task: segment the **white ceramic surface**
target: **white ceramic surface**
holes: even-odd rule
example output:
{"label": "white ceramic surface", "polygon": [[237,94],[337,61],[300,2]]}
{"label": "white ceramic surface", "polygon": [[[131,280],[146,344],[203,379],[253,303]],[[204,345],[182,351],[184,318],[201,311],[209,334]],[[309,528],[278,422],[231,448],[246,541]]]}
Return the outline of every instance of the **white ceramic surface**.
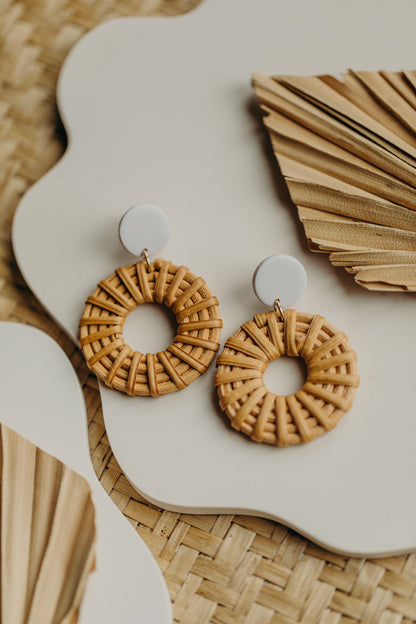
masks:
{"label": "white ceramic surface", "polygon": [[169,238],[170,228],[170,224],[166,213],[159,207],[150,204],[133,206],[126,211],[121,217],[119,225],[119,233],[120,241],[127,251],[136,256],[140,256],[145,248],[149,256],[158,253],[166,244]]}
{"label": "white ceramic surface", "polygon": [[46,334],[29,326],[3,322],[0,326],[0,421],[86,478],[91,486],[96,513],[97,540],[96,547],[96,569],[89,577],[85,594],[81,604],[79,624],[96,622],[112,624],[119,622],[130,624],[145,623],[167,624],[172,621],[171,603],[163,577],[148,548],[109,498],[96,478],[90,459],[88,442],[86,410],[82,392],[73,368],[61,348]]}
{"label": "white ceramic surface", "polygon": [[283,308],[294,305],[301,297],[306,289],[307,281],[307,277],[306,272],[302,264],[295,258],[287,254],[278,254],[264,259],[256,268],[253,277],[253,285],[254,291],[259,300],[267,306],[273,307],[277,298]]}
{"label": "white ceramic surface", "polygon": [[[194,511],[244,511],[278,519],[329,548],[345,553],[378,555],[410,551],[416,547],[415,441],[414,392],[416,377],[416,321],[414,296],[370,293],[358,287],[344,271],[332,268],[327,258],[307,251],[304,235],[277,170],[250,86],[250,73],[291,74],[339,73],[349,67],[368,70],[415,68],[414,0],[333,2],[329,0],[275,1],[208,0],[186,16],[169,19],[130,18],[102,25],[83,38],[70,53],[62,71],[58,91],[59,108],[69,136],[69,148],[60,162],[25,195],[17,211],[12,232],[16,257],[26,279],[45,307],[76,341],[84,301],[97,282],[131,259],[118,242],[117,227],[120,214],[134,203],[152,202],[167,211],[173,231],[162,256],[203,276],[218,299],[224,321],[223,341],[255,313],[265,309],[252,294],[251,275],[259,260],[279,252],[297,256],[308,272],[308,288],[296,308],[323,315],[346,333],[358,355],[361,381],[353,407],[334,431],[308,445],[284,449],[258,446],[228,427],[218,408],[213,386],[214,366],[187,389],[155,400],[132,398],[101,388],[105,421],[113,450],[125,473],[140,492],[170,509]],[[160,317],[144,308],[129,315],[125,333],[131,346],[145,350],[161,349],[172,334],[165,328],[156,336]]]}

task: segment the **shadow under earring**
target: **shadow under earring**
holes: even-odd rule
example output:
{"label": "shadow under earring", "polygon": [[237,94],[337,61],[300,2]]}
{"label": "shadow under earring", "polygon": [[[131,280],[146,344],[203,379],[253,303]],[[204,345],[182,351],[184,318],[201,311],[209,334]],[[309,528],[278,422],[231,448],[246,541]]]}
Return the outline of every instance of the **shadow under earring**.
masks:
{"label": "shadow under earring", "polygon": [[[108,386],[132,396],[149,396],[156,397],[183,389],[205,372],[219,347],[219,340],[222,323],[219,312],[218,302],[202,278],[194,276],[187,267],[174,265],[163,259],[150,260],[150,255],[157,252],[166,244],[169,234],[169,222],[163,210],[151,205],[143,205],[130,208],[121,219],[119,231],[121,241],[128,251],[142,258],[138,262],[117,269],[113,274],[101,281],[87,300],[80,322],[80,347],[89,368]],[[166,306],[174,313],[177,324],[177,333],[172,343],[162,352],[144,354],[129,347],[123,339],[123,325],[128,314],[138,306],[148,302],[156,302]]]}
{"label": "shadow under earring", "polygon": [[[255,315],[253,320],[246,322],[226,341],[224,349],[217,359],[217,374],[215,380],[220,406],[230,420],[233,427],[247,435],[253,440],[279,446],[287,446],[308,442],[333,428],[351,407],[355,391],[359,384],[356,357],[344,333],[320,316],[283,308],[298,299],[306,286],[306,274],[302,265],[295,258],[283,254],[267,258],[257,267],[253,280],[254,289],[260,301],[274,308],[268,312]],[[308,371],[306,383],[298,392],[287,396],[280,396],[268,391],[264,383],[263,376],[268,364],[282,355],[304,358]]]}

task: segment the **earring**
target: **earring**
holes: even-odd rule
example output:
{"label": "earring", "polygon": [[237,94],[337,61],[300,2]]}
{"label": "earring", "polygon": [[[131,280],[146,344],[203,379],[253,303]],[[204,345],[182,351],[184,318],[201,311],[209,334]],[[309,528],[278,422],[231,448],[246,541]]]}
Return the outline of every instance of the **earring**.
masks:
{"label": "earring", "polygon": [[[184,266],[176,266],[165,260],[159,259],[151,261],[149,255],[158,252],[167,242],[170,228],[166,213],[151,204],[131,207],[122,217],[119,228],[120,240],[128,251],[142,258],[138,262],[120,268],[101,282],[88,299],[80,321],[80,347],[89,368],[108,386],[132,396],[148,396],[157,397],[184,388],[205,372],[219,347],[220,330],[222,326],[217,299],[212,294],[202,278],[197,277]],[[177,333],[171,345],[156,354],[133,351],[124,341],[122,332],[125,319],[137,306],[147,302],[157,302],[166,306],[174,312],[177,324]]]}
{"label": "earring", "polygon": [[[271,311],[255,315],[252,321],[245,322],[226,342],[224,349],[217,359],[217,374],[215,380],[221,408],[229,418],[233,427],[247,435],[254,441],[283,446],[309,442],[334,427],[351,406],[359,380],[355,354],[344,334],[322,317],[285,308],[300,297],[306,286],[306,274],[302,264],[293,257],[282,254],[265,259],[256,269],[253,279],[253,287],[258,298],[267,305],[273,307]],[[267,390],[263,378],[267,365],[282,355],[304,358],[308,371],[307,380],[301,390],[289,396],[278,396]]]}

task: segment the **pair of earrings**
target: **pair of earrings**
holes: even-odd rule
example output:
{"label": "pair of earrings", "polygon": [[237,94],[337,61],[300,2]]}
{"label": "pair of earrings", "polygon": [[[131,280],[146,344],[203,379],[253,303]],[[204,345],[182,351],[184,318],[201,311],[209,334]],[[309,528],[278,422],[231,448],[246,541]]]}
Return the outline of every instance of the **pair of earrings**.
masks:
{"label": "pair of earrings", "polygon": [[[345,335],[322,317],[287,309],[302,293],[306,285],[306,274],[301,264],[291,256],[279,255],[267,259],[260,264],[254,275],[254,289],[259,299],[272,308],[269,312],[259,314],[243,325],[226,341],[223,352],[218,356],[215,382],[221,408],[229,418],[233,427],[257,441],[283,446],[307,442],[332,429],[350,408],[359,380],[355,355]],[[141,258],[138,262],[120,268],[98,284],[97,288],[87,300],[80,322],[80,346],[89,368],[108,386],[132,396],[159,396],[184,388],[206,371],[219,348],[219,341],[222,324],[217,301],[203,279],[192,274],[187,267],[179,267],[159,258],[151,262],[149,256],[157,252],[166,244],[169,233],[169,222],[164,212],[153,205],[133,206],[121,219],[119,233],[121,241],[127,250]],[[176,317],[177,333],[171,345],[156,354],[133,351],[123,340],[123,324],[129,313],[139,305],[147,302],[157,302],[170,308]],[[304,358],[309,372],[304,387],[293,395],[279,396],[267,390],[262,377],[268,364],[282,355]]]}

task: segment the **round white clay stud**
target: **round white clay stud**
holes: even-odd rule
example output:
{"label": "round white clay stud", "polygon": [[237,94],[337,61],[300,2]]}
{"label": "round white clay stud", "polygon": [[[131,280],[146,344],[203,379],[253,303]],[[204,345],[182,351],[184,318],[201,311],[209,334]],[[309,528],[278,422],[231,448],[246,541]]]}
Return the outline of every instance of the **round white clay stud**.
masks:
{"label": "round white clay stud", "polygon": [[279,299],[281,306],[285,308],[291,305],[300,298],[306,288],[307,280],[306,272],[302,264],[295,258],[289,255],[283,254],[279,254],[267,258],[258,265],[253,276],[253,286],[256,296],[265,304],[271,307],[274,305],[276,299]]}
{"label": "round white clay stud", "polygon": [[170,231],[170,222],[165,212],[159,207],[149,204],[132,206],[122,217],[119,226],[119,234],[120,240],[125,249],[136,256],[140,256],[143,250],[147,249],[149,255],[157,254],[166,244],[168,240]]}

